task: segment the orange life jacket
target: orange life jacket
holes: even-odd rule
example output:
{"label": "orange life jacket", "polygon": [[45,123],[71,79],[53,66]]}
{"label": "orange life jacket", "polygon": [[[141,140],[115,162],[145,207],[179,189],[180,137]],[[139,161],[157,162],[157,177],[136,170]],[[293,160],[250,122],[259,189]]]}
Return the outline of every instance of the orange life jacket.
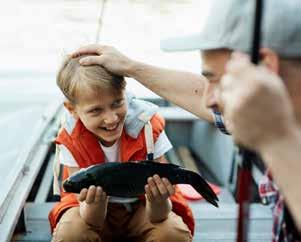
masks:
{"label": "orange life jacket", "polygon": [[[56,139],[56,144],[62,144],[67,147],[77,162],[80,168],[84,168],[93,165],[102,163],[105,161],[103,152],[99,144],[99,141],[96,136],[86,129],[80,120],[78,120],[70,135],[65,129],[61,130]],[[147,153],[145,137],[144,132],[140,132],[137,138],[133,138],[130,136],[123,130],[121,137],[120,148],[121,161],[140,160],[145,160]],[[74,193],[68,193],[61,191],[61,201],[56,204],[49,214],[49,219],[52,232],[63,213],[68,209],[72,207],[79,206],[79,203]],[[176,188],[176,193],[170,197],[173,205],[173,211],[180,216],[187,225],[192,233],[194,233],[194,220],[192,212],[178,188]],[[150,120],[153,130],[153,138],[155,142],[164,128],[165,123],[163,118],[156,114]],[[66,179],[69,175],[66,166],[63,171],[63,179]]]}

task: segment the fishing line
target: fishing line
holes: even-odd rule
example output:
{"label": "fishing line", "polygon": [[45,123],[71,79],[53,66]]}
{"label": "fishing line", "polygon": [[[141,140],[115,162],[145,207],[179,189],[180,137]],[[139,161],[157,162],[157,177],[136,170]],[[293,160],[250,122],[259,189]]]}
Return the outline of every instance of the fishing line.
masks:
{"label": "fishing line", "polygon": [[[249,216],[249,209],[252,175],[251,177],[252,165],[252,161],[258,156],[254,152],[244,148],[245,147],[239,146],[239,152],[242,157],[242,165],[241,170],[239,176],[238,198],[239,202],[239,214],[237,226],[237,242],[244,242],[248,240]],[[251,55],[251,60],[253,64],[258,64],[259,60],[259,52],[261,36],[261,24],[263,8],[263,0],[256,0],[255,10],[253,39],[251,52],[252,56]]]}

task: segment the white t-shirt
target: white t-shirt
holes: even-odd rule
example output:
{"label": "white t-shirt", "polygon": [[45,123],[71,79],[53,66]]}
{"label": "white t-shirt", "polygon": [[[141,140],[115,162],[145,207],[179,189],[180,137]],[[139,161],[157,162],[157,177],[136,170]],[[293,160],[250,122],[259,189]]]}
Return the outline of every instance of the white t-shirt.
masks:
{"label": "white t-shirt", "polygon": [[[166,152],[172,148],[172,146],[164,130],[163,130],[155,143],[154,148],[154,159],[158,158],[165,154]],[[99,141],[99,143],[104,153],[105,157],[105,162],[115,162],[120,160],[119,155],[120,157],[119,150],[120,143],[118,139],[111,147],[107,147],[103,146]],[[69,150],[63,145],[59,145],[60,150],[59,155],[59,159],[61,164],[71,167],[79,167],[73,156]]]}

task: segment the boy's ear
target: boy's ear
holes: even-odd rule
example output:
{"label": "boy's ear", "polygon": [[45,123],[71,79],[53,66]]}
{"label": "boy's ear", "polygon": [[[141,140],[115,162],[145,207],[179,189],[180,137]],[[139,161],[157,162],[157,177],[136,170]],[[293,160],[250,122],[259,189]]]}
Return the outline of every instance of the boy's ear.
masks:
{"label": "boy's ear", "polygon": [[279,73],[279,67],[280,61],[279,57],[277,53],[271,49],[267,48],[261,48],[260,51],[261,58],[261,62],[269,69],[273,72],[277,74]]}
{"label": "boy's ear", "polygon": [[64,101],[64,106],[74,118],[78,118],[78,116],[75,105],[73,104],[69,101]]}

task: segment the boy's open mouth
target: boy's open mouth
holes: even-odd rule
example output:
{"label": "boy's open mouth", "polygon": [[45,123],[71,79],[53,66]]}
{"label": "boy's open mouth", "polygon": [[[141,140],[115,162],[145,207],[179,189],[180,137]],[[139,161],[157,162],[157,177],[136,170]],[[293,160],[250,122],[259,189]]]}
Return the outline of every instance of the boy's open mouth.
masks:
{"label": "boy's open mouth", "polygon": [[119,125],[119,122],[114,125],[107,127],[102,127],[100,128],[106,131],[116,131],[114,130],[118,129]]}

